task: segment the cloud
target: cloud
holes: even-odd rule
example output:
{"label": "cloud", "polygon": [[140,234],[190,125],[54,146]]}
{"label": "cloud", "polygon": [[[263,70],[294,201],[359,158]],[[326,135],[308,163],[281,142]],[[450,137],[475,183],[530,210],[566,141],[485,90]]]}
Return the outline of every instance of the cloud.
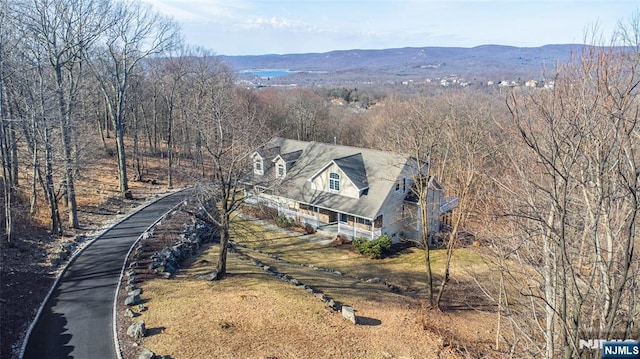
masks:
{"label": "cloud", "polygon": [[236,30],[252,30],[269,29],[287,31],[313,33],[325,33],[327,31],[317,26],[300,21],[291,20],[283,18],[273,17],[253,17],[255,18],[250,18],[236,25]]}
{"label": "cloud", "polygon": [[253,6],[250,2],[238,0],[143,0],[152,4],[160,13],[171,16],[179,22],[203,22],[207,21],[220,22],[229,21],[237,18],[237,14],[250,10]]}

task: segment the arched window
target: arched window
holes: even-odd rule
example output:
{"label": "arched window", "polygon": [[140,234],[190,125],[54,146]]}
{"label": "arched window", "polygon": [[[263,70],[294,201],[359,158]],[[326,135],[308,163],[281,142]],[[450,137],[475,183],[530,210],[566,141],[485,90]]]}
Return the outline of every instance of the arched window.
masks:
{"label": "arched window", "polygon": [[332,191],[336,191],[336,192],[340,191],[340,175],[337,173],[330,173],[329,176],[329,189]]}

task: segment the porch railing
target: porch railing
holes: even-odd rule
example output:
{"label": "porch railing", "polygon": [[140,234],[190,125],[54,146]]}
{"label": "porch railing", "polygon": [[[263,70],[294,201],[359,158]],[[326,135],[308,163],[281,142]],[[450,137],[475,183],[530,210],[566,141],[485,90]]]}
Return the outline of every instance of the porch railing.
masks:
{"label": "porch railing", "polygon": [[319,228],[319,221],[317,217],[286,208],[278,208],[278,213],[292,219],[299,221],[303,226],[307,224],[311,225],[315,228]]}
{"label": "porch railing", "polygon": [[375,229],[372,231],[366,230],[355,226],[351,226],[344,222],[338,221],[338,233],[349,237],[352,239],[359,238],[363,238],[374,239],[382,235],[381,229]]}

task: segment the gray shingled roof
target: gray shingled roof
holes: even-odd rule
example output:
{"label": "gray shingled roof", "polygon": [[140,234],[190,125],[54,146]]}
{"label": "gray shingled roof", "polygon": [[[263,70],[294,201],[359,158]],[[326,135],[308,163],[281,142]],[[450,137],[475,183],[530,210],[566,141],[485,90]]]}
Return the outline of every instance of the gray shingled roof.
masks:
{"label": "gray shingled roof", "polygon": [[366,170],[361,152],[356,154],[336,159],[333,161],[345,174],[354,184],[359,190],[365,189],[369,186],[367,176]]}
{"label": "gray shingled roof", "polygon": [[[290,154],[301,151],[293,168],[288,168],[286,178],[274,186],[274,191],[280,196],[300,202],[372,219],[382,212],[382,208],[391,202],[395,205],[403,200],[403,196],[396,195],[395,190],[396,181],[402,178],[402,172],[408,162],[408,156],[399,155],[386,152],[368,149],[311,142],[298,141],[281,138],[274,138],[261,153],[269,153],[273,149],[277,148],[281,154]],[[358,188],[362,189],[369,187],[368,191],[359,198],[355,199],[324,191],[311,189],[311,184],[308,180],[333,161]],[[268,161],[276,157],[276,155],[271,158],[264,158]]]}
{"label": "gray shingled roof", "polygon": [[303,151],[301,150],[297,150],[297,151],[281,154],[280,155],[281,158],[287,163],[293,162],[297,161],[300,156],[302,155]]}

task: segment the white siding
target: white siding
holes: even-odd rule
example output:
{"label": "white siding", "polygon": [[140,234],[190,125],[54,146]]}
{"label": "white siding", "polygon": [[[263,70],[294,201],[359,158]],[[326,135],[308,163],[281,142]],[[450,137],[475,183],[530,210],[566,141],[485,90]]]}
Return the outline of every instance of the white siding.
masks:
{"label": "white siding", "polygon": [[359,190],[350,180],[338,166],[332,163],[332,164],[314,178],[312,182],[312,188],[317,190],[329,192],[334,192],[329,190],[329,173],[336,173],[340,175],[340,191],[336,192],[343,196],[354,198],[359,198]]}

